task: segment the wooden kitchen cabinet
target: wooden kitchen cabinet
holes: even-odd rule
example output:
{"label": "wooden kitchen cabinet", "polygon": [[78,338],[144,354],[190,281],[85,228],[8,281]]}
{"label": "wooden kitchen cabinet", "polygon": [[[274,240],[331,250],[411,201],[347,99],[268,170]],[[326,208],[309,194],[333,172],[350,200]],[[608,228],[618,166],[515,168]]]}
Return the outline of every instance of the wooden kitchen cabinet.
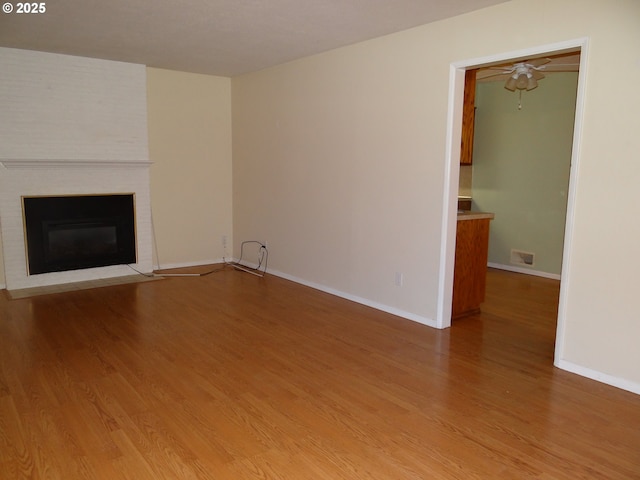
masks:
{"label": "wooden kitchen cabinet", "polygon": [[492,220],[494,214],[470,212],[458,215],[455,257],[452,311],[452,319],[458,318],[478,313],[485,296],[490,221]]}
{"label": "wooden kitchen cabinet", "polygon": [[471,165],[473,157],[474,128],[475,120],[475,104],[476,82],[476,75],[477,69],[465,71],[465,82],[463,106],[462,132],[461,139],[461,146],[460,165]]}

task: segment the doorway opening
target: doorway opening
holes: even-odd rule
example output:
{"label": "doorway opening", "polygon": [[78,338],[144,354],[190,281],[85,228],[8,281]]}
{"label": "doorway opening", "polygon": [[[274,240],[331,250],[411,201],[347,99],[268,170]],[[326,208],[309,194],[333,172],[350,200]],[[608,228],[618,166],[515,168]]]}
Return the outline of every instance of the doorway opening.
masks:
{"label": "doorway opening", "polygon": [[[440,290],[437,326],[442,329],[451,326],[451,303],[453,292],[453,278],[458,194],[460,175],[460,146],[465,72],[469,70],[517,63],[527,59],[544,57],[576,52],[580,54],[579,70],[583,70],[586,59],[587,39],[578,39],[571,41],[510,52],[488,57],[473,59],[451,65],[449,101],[447,162],[443,219],[443,248],[440,275]],[[562,358],[564,342],[564,312],[566,285],[569,281],[573,224],[573,214],[581,129],[583,116],[584,88],[583,76],[578,75],[578,82],[575,109],[571,155],[571,166],[566,203],[566,216],[564,222],[564,238],[562,250],[561,271],[562,280],[559,299],[555,347],[555,360]]]}

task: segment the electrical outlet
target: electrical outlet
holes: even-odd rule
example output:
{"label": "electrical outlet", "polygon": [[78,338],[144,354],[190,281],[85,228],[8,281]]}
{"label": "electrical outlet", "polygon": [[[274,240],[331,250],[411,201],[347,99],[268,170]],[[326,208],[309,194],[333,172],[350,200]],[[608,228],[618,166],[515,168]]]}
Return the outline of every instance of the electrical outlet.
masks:
{"label": "electrical outlet", "polygon": [[401,287],[403,286],[403,273],[399,272],[396,272],[395,275],[395,282],[394,282],[396,286]]}
{"label": "electrical outlet", "polygon": [[227,247],[228,239],[227,235],[222,235],[221,238],[222,245],[225,250]]}

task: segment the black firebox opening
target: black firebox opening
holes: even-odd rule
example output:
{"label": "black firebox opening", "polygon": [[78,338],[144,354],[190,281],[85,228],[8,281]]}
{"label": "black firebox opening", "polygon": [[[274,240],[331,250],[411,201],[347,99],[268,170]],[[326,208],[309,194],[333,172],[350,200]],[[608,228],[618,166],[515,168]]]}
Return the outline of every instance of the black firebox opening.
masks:
{"label": "black firebox opening", "polygon": [[36,274],[114,265],[136,263],[134,198],[133,194],[42,197],[23,197],[28,266],[29,274]]}

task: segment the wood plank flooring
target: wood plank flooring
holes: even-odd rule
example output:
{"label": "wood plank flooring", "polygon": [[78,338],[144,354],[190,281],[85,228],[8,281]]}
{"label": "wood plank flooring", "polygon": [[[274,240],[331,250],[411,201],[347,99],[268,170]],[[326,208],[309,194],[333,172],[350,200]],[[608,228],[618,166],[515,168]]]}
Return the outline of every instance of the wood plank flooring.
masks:
{"label": "wood plank flooring", "polygon": [[315,479],[640,479],[640,397],[557,369],[552,366],[558,285],[555,281],[490,270],[487,295],[482,314],[455,321],[451,329],[439,331],[271,276],[260,278],[231,269],[207,276],[123,285],[13,300],[0,295],[0,479],[283,479],[292,480]]}

